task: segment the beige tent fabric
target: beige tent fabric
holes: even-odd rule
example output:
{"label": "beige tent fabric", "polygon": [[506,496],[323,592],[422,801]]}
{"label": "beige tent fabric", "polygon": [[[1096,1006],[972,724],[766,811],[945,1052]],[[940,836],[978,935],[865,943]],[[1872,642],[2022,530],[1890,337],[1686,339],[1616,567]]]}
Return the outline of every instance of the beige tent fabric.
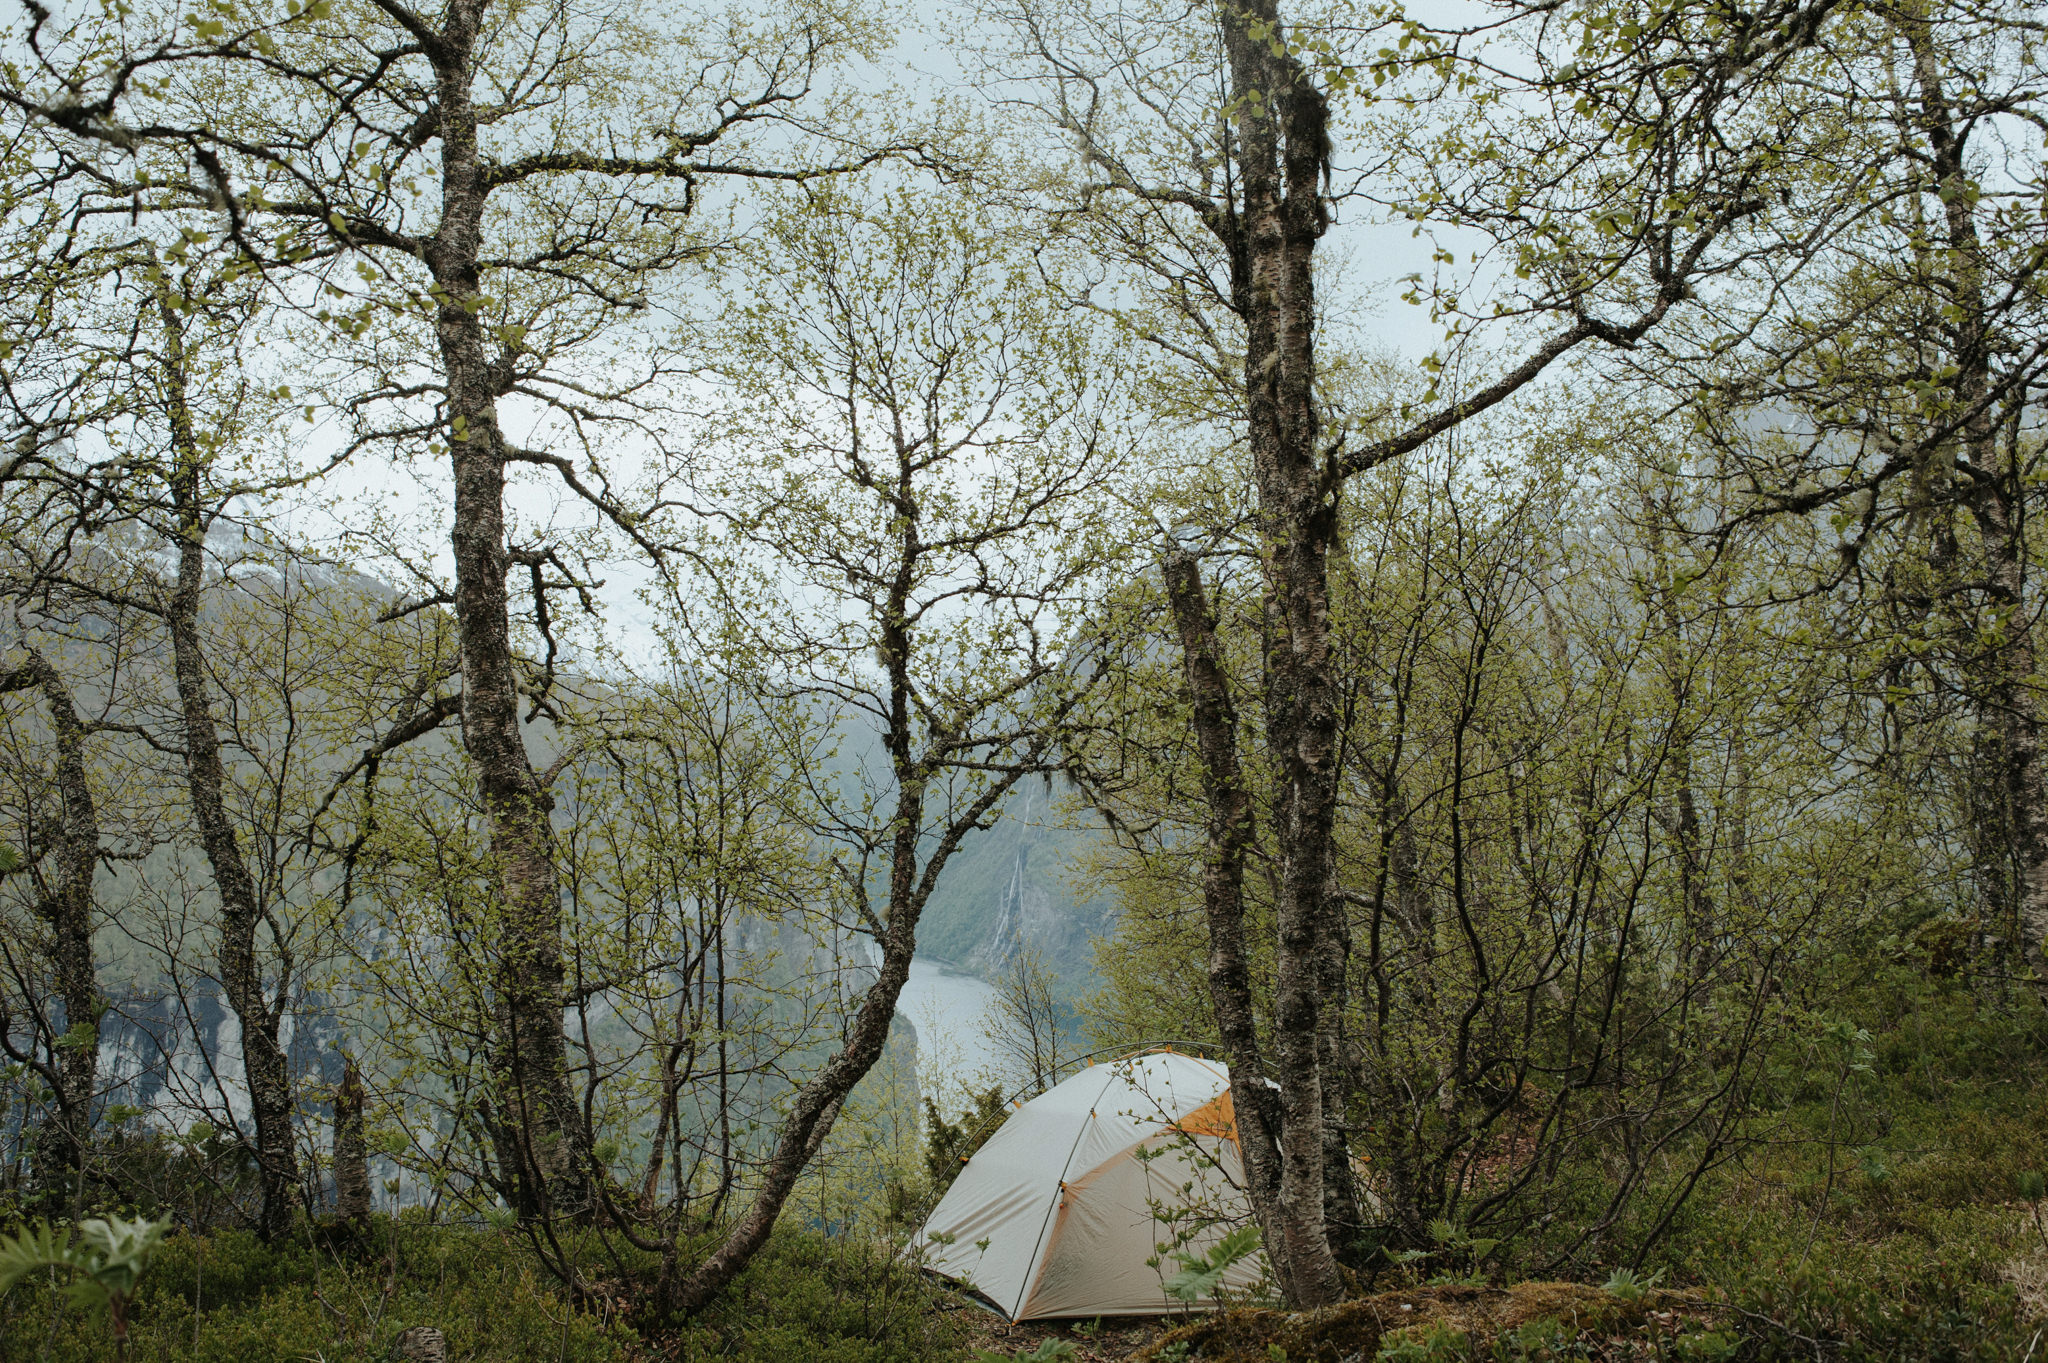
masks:
{"label": "beige tent fabric", "polygon": [[[1012,1320],[1162,1313],[1187,1309],[1162,1288],[1178,1265],[1157,1247],[1175,1239],[1175,1223],[1198,1228],[1185,1252],[1202,1252],[1228,1229],[1248,1218],[1225,1068],[1212,1062],[1169,1052],[1155,1052],[1084,1069],[1021,1106],[964,1168],[924,1226],[928,1267],[975,1290]],[[1225,1274],[1225,1289],[1244,1291],[1264,1276],[1265,1260],[1254,1254]]]}

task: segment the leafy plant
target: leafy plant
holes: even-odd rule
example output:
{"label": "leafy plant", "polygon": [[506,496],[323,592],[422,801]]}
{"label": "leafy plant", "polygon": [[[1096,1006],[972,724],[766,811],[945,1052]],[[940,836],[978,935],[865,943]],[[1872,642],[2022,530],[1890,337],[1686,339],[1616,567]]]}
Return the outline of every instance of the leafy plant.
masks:
{"label": "leafy plant", "polygon": [[66,1291],[74,1305],[105,1308],[119,1356],[126,1357],[129,1332],[126,1312],[150,1255],[170,1224],[168,1219],[127,1221],[113,1216],[82,1221],[75,1242],[49,1222],[30,1223],[18,1236],[0,1237],[0,1293],[12,1288],[20,1279],[40,1269],[63,1269],[74,1275]]}
{"label": "leafy plant", "polygon": [[1468,1273],[1446,1272],[1433,1275],[1425,1281],[1425,1285],[1433,1287],[1455,1286],[1460,1287],[1484,1287],[1488,1280],[1484,1272],[1476,1269]]}
{"label": "leafy plant", "polygon": [[1166,1280],[1164,1287],[1168,1294],[1186,1303],[1195,1304],[1213,1296],[1227,1271],[1259,1248],[1259,1232],[1255,1226],[1245,1226],[1226,1234],[1202,1255],[1176,1254],[1175,1258],[1182,1266],[1182,1270]]}
{"label": "leafy plant", "polygon": [[[1429,1257],[1442,1257],[1450,1261],[1444,1270],[1427,1280],[1430,1286],[1483,1286],[1487,1278],[1480,1267],[1481,1260],[1499,1244],[1498,1239],[1471,1236],[1467,1230],[1446,1218],[1437,1218],[1430,1223],[1430,1235],[1442,1248],[1437,1251],[1411,1251],[1396,1257],[1397,1262],[1406,1263]],[[1460,1272],[1450,1265],[1463,1262],[1465,1271]]]}
{"label": "leafy plant", "polygon": [[1742,1341],[1736,1334],[1726,1331],[1699,1331],[1682,1335],[1674,1342],[1677,1356],[1688,1363],[1726,1363],[1740,1351]]}
{"label": "leafy plant", "polygon": [[1616,1268],[1601,1288],[1605,1293],[1620,1300],[1632,1302],[1641,1300],[1653,1290],[1662,1276],[1662,1269],[1645,1277],[1628,1268]]}
{"label": "leafy plant", "polygon": [[1447,1360],[1463,1358],[1468,1354],[1469,1336],[1440,1323],[1431,1325],[1420,1337],[1408,1332],[1382,1345],[1377,1354],[1378,1363],[1443,1363]]}
{"label": "leafy plant", "polygon": [[1044,1338],[1030,1353],[1013,1355],[992,1351],[982,1351],[975,1356],[975,1363],[1048,1363],[1052,1360],[1074,1357],[1076,1349],[1072,1342],[1052,1337]]}
{"label": "leafy plant", "polygon": [[923,1100],[925,1111],[925,1163],[934,1199],[946,1190],[968,1160],[1000,1127],[1009,1110],[1001,1087],[968,1093],[968,1107],[955,1119],[949,1121],[929,1094]]}
{"label": "leafy plant", "polygon": [[2044,1197],[2048,1197],[2048,1180],[2040,1171],[2028,1170],[2015,1175],[2015,1189],[2020,1199],[2028,1203],[2038,1234],[2042,1241],[2044,1249],[2048,1249],[2048,1225],[2043,1222],[2041,1204]]}
{"label": "leafy plant", "polygon": [[1559,1359],[1571,1356],[1578,1332],[1575,1328],[1555,1319],[1542,1318],[1525,1322],[1494,1344],[1492,1352],[1495,1359],[1515,1360]]}

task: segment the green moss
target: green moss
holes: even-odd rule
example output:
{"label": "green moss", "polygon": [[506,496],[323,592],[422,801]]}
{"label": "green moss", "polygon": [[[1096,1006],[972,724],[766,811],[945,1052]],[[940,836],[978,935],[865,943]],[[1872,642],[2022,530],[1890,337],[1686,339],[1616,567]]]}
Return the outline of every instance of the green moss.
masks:
{"label": "green moss", "polygon": [[1553,1341],[1600,1335],[1622,1335],[1657,1345],[1713,1309],[1687,1293],[1653,1292],[1636,1302],[1624,1302],[1590,1286],[1563,1282],[1526,1282],[1509,1287],[1422,1287],[1378,1294],[1317,1311],[1297,1314],[1250,1308],[1221,1312],[1167,1333],[1134,1356],[1134,1363],[1160,1363],[1178,1357],[1222,1363],[1271,1363],[1279,1349],[1288,1363],[1340,1363],[1353,1359],[1540,1358]]}

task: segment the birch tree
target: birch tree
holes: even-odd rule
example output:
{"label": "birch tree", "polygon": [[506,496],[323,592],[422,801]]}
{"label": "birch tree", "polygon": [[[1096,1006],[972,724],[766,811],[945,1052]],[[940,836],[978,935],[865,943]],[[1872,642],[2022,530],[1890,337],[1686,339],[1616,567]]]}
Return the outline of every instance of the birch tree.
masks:
{"label": "birch tree", "polygon": [[[1262,703],[1281,889],[1274,908],[1275,992],[1271,1036],[1258,1037],[1244,980],[1242,884],[1252,798],[1214,637],[1213,613],[1193,569],[1198,547],[1169,536],[1160,546],[1209,772],[1211,990],[1245,1138],[1248,1184],[1284,1294],[1299,1307],[1326,1304],[1342,1292],[1337,1259],[1363,1242],[1344,1135],[1344,1013],[1350,949],[1335,871],[1338,690],[1329,638],[1331,557],[1339,548],[1339,503],[1347,480],[1412,452],[1528,386],[1559,358],[1587,345],[1632,346],[1708,285],[1774,244],[1770,229],[1753,230],[1786,144],[1799,141],[1797,106],[1771,78],[1811,44],[1834,5],[1793,2],[1738,19],[1651,6],[1589,6],[1566,15],[1509,5],[1473,31],[1436,32],[1398,14],[1290,25],[1275,3],[1190,12],[1030,3],[979,7],[1011,36],[987,66],[986,84],[1071,139],[1081,167],[1054,181],[1056,210],[1109,261],[1128,267],[1139,302],[1093,298],[1178,359],[1216,396],[1186,406],[1224,414],[1244,453],[1269,621]],[[1344,163],[1333,100],[1378,115],[1416,100],[1428,116],[1390,134],[1400,174],[1376,192],[1410,219],[1476,231],[1514,267],[1514,280],[1477,281],[1483,304],[1441,276],[1408,292],[1431,301],[1447,345],[1423,363],[1431,380],[1422,396],[1340,418],[1318,390],[1316,255],[1335,204],[1371,191]],[[1480,322],[1507,318],[1544,328],[1479,379],[1444,387]],[[1516,65],[1485,37],[1506,25]]]}
{"label": "birch tree", "polygon": [[[272,1240],[288,1232],[299,1200],[291,1086],[279,1037],[290,988],[291,961],[235,826],[215,686],[201,619],[207,594],[220,580],[215,531],[235,523],[227,508],[241,497],[259,498],[302,480],[289,454],[239,469],[249,429],[275,412],[274,394],[244,350],[255,304],[249,288],[173,230],[167,246],[145,230],[114,235],[75,233],[74,281],[61,300],[68,347],[92,381],[68,392],[80,401],[64,414],[64,441],[35,440],[6,472],[17,502],[34,508],[24,522],[25,591],[76,602],[87,612],[142,617],[164,631],[175,706],[168,746],[183,762],[185,803],[219,899],[217,975],[238,1022],[263,1190],[262,1232]],[[78,202],[85,221],[105,205],[101,185]],[[267,963],[258,938],[267,931],[278,951]]]}
{"label": "birch tree", "polygon": [[[99,984],[93,939],[98,920],[95,883],[104,851],[98,801],[89,770],[92,720],[81,714],[73,686],[32,639],[16,642],[14,667],[0,678],[0,693],[29,693],[46,708],[51,761],[49,786],[20,792],[20,851],[10,848],[9,872],[29,882],[29,909],[47,934],[12,936],[4,951],[11,990],[26,1014],[30,1037],[24,1050],[8,1018],[4,1043],[12,1059],[34,1072],[50,1094],[50,1109],[41,1125],[37,1177],[46,1194],[73,1208],[82,1200],[98,1099],[99,1026],[108,1006]],[[34,750],[11,744],[15,772],[26,773]],[[47,977],[62,1011],[50,1008],[41,982]],[[38,957],[47,950],[47,976]]]}
{"label": "birch tree", "polygon": [[[59,31],[37,10],[38,56],[4,97],[106,153],[106,175],[144,194],[217,210],[220,231],[312,322],[301,343],[329,346],[331,393],[353,423],[345,454],[369,448],[441,461],[453,579],[433,584],[417,604],[452,606],[461,638],[462,736],[489,819],[503,951],[497,965],[496,1090],[489,1117],[523,1217],[585,1214],[591,1205],[589,1140],[571,1093],[563,1016],[560,885],[548,773],[536,770],[519,725],[522,700],[544,707],[551,674],[529,675],[517,657],[524,625],[546,632],[552,594],[575,594],[590,582],[574,552],[508,513],[507,486],[524,471],[553,486],[645,560],[665,557],[608,461],[608,440],[626,432],[659,445],[661,397],[677,375],[673,347],[641,344],[670,272],[701,258],[725,240],[715,191],[753,181],[799,181],[868,164],[900,144],[860,135],[846,94],[829,88],[837,65],[875,50],[883,31],[860,10],[800,7],[671,13],[625,3],[593,11],[559,3],[501,8],[470,0],[431,13],[388,0],[361,4],[316,0],[278,13],[235,10],[192,21],[174,11],[126,12]],[[182,158],[176,170],[148,180],[113,153],[139,144],[169,148]],[[530,588],[527,612],[515,611],[511,576]],[[506,435],[515,419],[538,433],[530,445]]]}
{"label": "birch tree", "polygon": [[1835,553],[1793,570],[1783,592],[1841,592],[1876,608],[1862,639],[1879,652],[1862,685],[1902,736],[1928,704],[1953,690],[1967,697],[1977,734],[1971,781],[1981,913],[1994,960],[2033,971],[2037,992],[2048,987],[2048,787],[2040,674],[2039,601],[2028,529],[2041,447],[2037,407],[2048,370],[2048,324],[2036,281],[2043,263],[2040,153],[2029,148],[2048,105],[2030,20],[2010,8],[1920,5],[1860,14],[1836,27],[1816,60],[1814,88],[1842,142],[1839,162],[1854,191],[1840,207],[1797,185],[1783,211],[1808,223],[1809,245],[1772,279],[1785,303],[1766,325],[1749,331],[1685,329],[1634,359],[1630,372],[1667,391],[1679,385],[1709,444],[1689,473],[1725,488],[1729,511],[1714,529],[1726,553],[1769,542],[1771,521],[1801,517],[1833,541]]}
{"label": "birch tree", "polygon": [[713,600],[695,616],[706,637],[757,661],[790,697],[831,717],[848,749],[866,754],[850,773],[808,770],[821,845],[837,883],[830,905],[847,931],[874,944],[876,977],[847,1015],[838,1050],[793,1093],[751,1200],[700,1268],[676,1289],[677,1306],[691,1310],[720,1288],[760,1245],[854,1086],[880,1059],[916,947],[919,917],[962,839],[994,825],[1004,796],[1022,779],[1054,769],[1076,689],[1087,686],[1094,605],[1121,567],[1111,492],[1125,472],[1119,358],[1037,286],[1029,246],[1013,223],[937,192],[865,196],[817,189],[791,204],[732,285],[732,321],[716,373],[730,400],[691,486],[708,532],[701,551]]}

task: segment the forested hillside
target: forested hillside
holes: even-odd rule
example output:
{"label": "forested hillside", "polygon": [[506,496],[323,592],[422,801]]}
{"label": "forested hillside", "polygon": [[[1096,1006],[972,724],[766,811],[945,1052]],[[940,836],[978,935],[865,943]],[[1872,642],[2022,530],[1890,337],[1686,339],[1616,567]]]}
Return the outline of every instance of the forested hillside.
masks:
{"label": "forested hillside", "polygon": [[[2037,10],[2006,0],[1433,0],[1427,4],[1038,0],[652,5],[636,0],[0,0],[0,695],[0,1359],[454,1359],[2003,1360],[2048,1357],[2048,701],[2041,620],[2048,352],[2048,82]],[[1150,1067],[1214,1087],[1094,1173],[1073,1162],[1106,1117],[1060,1084]],[[986,981],[985,1070],[903,1017],[913,961]],[[1080,1294],[1139,1278],[1136,1314],[1028,1320],[1034,1282]],[[1157,1229],[1144,1262],[1064,1264],[1107,1215]],[[1022,1275],[1008,1306],[977,1285],[967,1246]],[[947,1225],[1037,1226],[1035,1242],[997,1245]],[[1141,1202],[1098,1211],[1113,1163]],[[1059,1101],[1080,1134],[1026,1138]],[[941,1220],[982,1187],[988,1218]]]}

